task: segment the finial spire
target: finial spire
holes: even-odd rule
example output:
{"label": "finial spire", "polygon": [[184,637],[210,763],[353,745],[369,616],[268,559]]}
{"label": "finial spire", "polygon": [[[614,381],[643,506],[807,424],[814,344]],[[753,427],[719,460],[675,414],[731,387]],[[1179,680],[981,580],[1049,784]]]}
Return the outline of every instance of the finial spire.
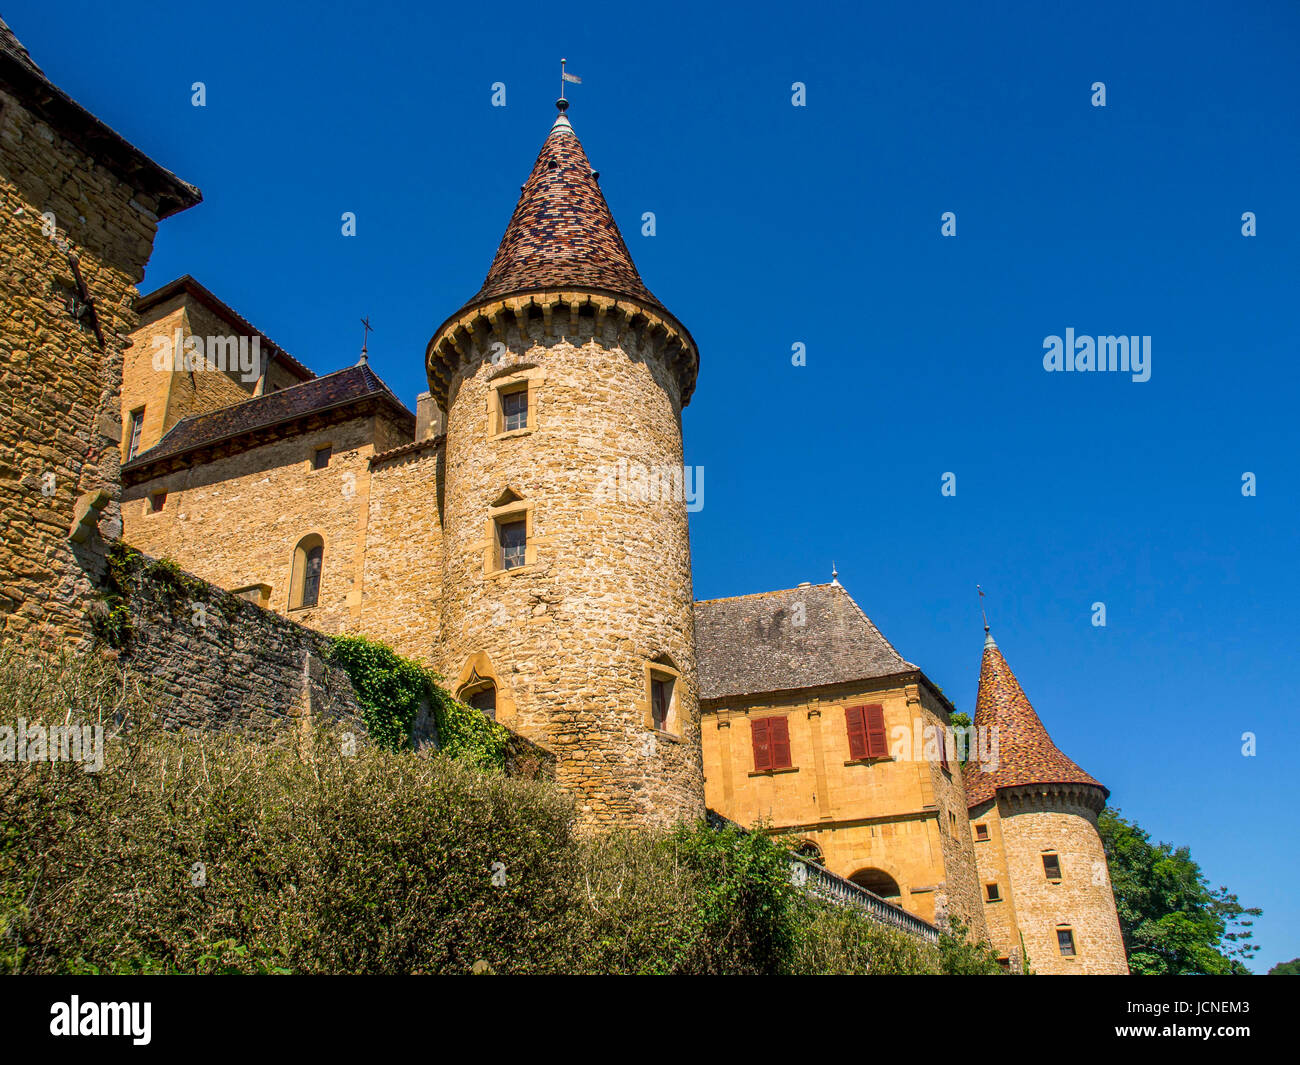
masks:
{"label": "finial spire", "polygon": [[358,365],[366,365],[368,362],[368,334],[374,330],[368,320],[368,316],[361,319],[364,328],[363,335],[363,345],[358,363]]}
{"label": "finial spire", "polygon": [[985,647],[997,647],[996,643],[991,635],[983,600],[984,600],[985,594],[977,583],[977,591],[979,596],[984,628],[986,635]]}
{"label": "finial spire", "polygon": [[834,560],[832,563],[832,586],[839,586],[838,577],[838,572],[835,565]]}

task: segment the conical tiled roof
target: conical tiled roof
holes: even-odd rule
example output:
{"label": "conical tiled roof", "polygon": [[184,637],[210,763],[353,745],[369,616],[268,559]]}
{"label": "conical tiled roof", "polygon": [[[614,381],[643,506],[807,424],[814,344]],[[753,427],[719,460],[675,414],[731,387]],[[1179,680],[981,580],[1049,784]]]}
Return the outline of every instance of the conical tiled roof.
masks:
{"label": "conical tiled roof", "polygon": [[989,771],[973,759],[966,764],[965,775],[968,804],[973,807],[993,798],[998,789],[1023,785],[1057,783],[1091,785],[1108,794],[1103,786],[1058,749],[1047,732],[993,638],[989,636],[985,641],[974,724],[979,728],[997,729],[998,757],[996,768]]}
{"label": "conical tiled roof", "polygon": [[642,282],[625,243],[599,187],[598,180],[567,117],[561,113],[553,125],[521,194],[483,286],[466,307],[511,295],[556,288],[593,289],[633,298],[656,308],[664,309]]}

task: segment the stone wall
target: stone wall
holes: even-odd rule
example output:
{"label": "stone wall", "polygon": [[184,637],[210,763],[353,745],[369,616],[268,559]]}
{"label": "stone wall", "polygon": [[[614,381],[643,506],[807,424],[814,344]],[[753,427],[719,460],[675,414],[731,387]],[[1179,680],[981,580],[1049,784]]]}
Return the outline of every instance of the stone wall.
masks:
{"label": "stone wall", "polygon": [[[574,313],[536,315],[501,332],[463,339],[463,361],[453,386],[447,418],[441,672],[457,679],[475,658],[493,675],[502,722],[557,752],[557,781],[576,794],[585,824],[667,823],[703,815],[691,573],[685,503],[609,498],[600,491],[618,461],[682,468],[679,384],[649,341],[614,321]],[[510,492],[529,507],[531,563],[492,574],[485,563],[493,542],[490,510]],[[502,435],[492,431],[492,382],[501,376],[531,373],[530,428]],[[647,724],[647,663],[663,657],[677,670],[678,726],[672,735]]]}
{"label": "stone wall", "polygon": [[440,662],[442,575],[442,542],[438,495],[443,449],[432,441],[424,441],[372,462],[361,617],[357,624],[358,631],[388,644],[402,654],[430,665]]}
{"label": "stone wall", "polygon": [[[124,539],[145,553],[172,559],[205,580],[231,590],[259,584],[270,587],[268,606],[310,627],[329,632],[349,631],[361,617],[372,456],[400,432],[381,415],[330,422],[326,419],[282,439],[142,480],[132,477],[123,494]],[[325,543],[318,606],[289,610],[295,547],[308,534],[318,534]],[[325,469],[315,470],[311,461],[316,447],[332,445],[331,459]],[[161,490],[167,493],[162,510],[151,512],[149,496]]]}
{"label": "stone wall", "polygon": [[309,714],[346,722],[360,734],[364,733],[360,707],[346,672],[326,665],[329,638],[203,582],[164,574],[149,576],[145,559],[125,600],[133,630],[121,654],[123,662],[148,677],[164,701],[168,726],[241,731],[266,737]]}
{"label": "stone wall", "polygon": [[[16,97],[0,90],[0,376],[0,630],[7,634],[42,634],[82,646],[90,633],[84,611],[94,577],[103,571],[104,545],[90,520],[83,543],[69,541],[69,530],[94,499],[100,523],[111,537],[119,529],[118,448],[121,435],[119,393],[125,337],[137,323],[131,306],[156,234],[158,204],[33,115]],[[76,321],[66,306],[76,287],[73,271],[57,240],[78,252],[80,272],[93,298],[104,342],[102,350],[86,315]],[[54,233],[42,233],[46,211],[54,214]]]}
{"label": "stone wall", "polygon": [[[1015,911],[1031,969],[1040,974],[1127,974],[1128,968],[1104,850],[1097,828],[1097,802],[1087,789],[1076,792],[1062,790],[1060,786],[1043,785],[999,791],[998,802],[1005,861],[1015,900]],[[1076,955],[1063,957],[1057,945],[1057,928],[1065,926],[1073,929]],[[1048,852],[1057,854],[1062,875],[1059,881],[1048,881],[1041,856]]]}
{"label": "stone wall", "polygon": [[[991,941],[1000,958],[1005,959],[1010,969],[1019,971],[1023,961],[1019,927],[1015,903],[1015,889],[1006,867],[1002,826],[996,801],[990,800],[971,809],[969,813],[973,847],[978,869],[978,884],[983,902],[986,923]],[[990,884],[996,885],[1000,897],[996,900],[988,900],[987,889]],[[975,838],[975,830],[977,825],[982,825],[989,831],[986,839]]]}

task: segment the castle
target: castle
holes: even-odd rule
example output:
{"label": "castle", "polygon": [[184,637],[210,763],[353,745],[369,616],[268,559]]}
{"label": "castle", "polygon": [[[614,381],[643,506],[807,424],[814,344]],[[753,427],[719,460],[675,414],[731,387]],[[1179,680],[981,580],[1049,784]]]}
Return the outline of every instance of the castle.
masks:
{"label": "castle", "polygon": [[[1108,792],[1055,747],[991,636],[985,645],[974,726],[984,741],[963,765],[949,728],[952,705],[922,671],[899,654],[838,582],[698,603],[693,600],[680,416],[694,389],[700,354],[690,333],[644,286],[562,102],[480,289],[434,330],[423,357],[429,388],[411,412],[374,372],[364,351],[356,365],[319,377],[190,276],[134,299],[158,219],[198,202],[200,195],[79,110],[50,108],[52,86],[0,22],[5,251],[17,248],[25,289],[6,281],[4,365],[49,378],[15,394],[0,440],[10,451],[0,610],[5,633],[81,632],[78,611],[103,571],[103,545],[120,538],[314,631],[365,633],[437,668],[455,694],[556,755],[556,781],[572,792],[586,825],[663,824],[713,811],[791,837],[803,854],[929,922],[960,918],[973,935],[990,938],[1007,965],[1051,974],[1128,971],[1096,820]],[[38,223],[45,213],[79,221],[81,304],[63,295],[68,265]],[[74,359],[29,371],[29,354],[61,343]],[[38,498],[34,489],[53,462],[55,490]]]}

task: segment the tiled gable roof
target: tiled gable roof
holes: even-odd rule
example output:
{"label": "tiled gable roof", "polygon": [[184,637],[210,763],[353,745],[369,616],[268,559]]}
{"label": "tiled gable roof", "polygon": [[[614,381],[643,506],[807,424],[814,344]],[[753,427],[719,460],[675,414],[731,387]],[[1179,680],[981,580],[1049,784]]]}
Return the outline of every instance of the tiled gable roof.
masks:
{"label": "tiled gable roof", "polygon": [[695,606],[696,649],[700,699],[710,699],[838,684],[918,671],[918,667],[903,659],[838,583],[806,586],[746,596],[697,602]]}
{"label": "tiled gable roof", "polygon": [[634,298],[662,310],[662,306],[644,285],[610,211],[583,148],[567,118],[562,114],[553,125],[521,194],[484,283],[466,307],[510,295],[556,288],[596,289]]}
{"label": "tiled gable roof", "polygon": [[989,636],[984,647],[974,725],[997,730],[998,758],[995,770],[988,771],[973,759],[965,765],[965,779],[968,804],[973,807],[994,798],[997,789],[1032,784],[1058,783],[1091,785],[1108,794],[1103,786],[1056,747],[995,642]]}
{"label": "tiled gable roof", "polygon": [[414,416],[366,364],[358,364],[297,385],[209,412],[184,418],[171,428],[154,447],[122,466],[124,473],[135,471],[161,460],[320,412],[375,398],[389,405],[400,419],[410,421],[410,431],[414,432]]}

